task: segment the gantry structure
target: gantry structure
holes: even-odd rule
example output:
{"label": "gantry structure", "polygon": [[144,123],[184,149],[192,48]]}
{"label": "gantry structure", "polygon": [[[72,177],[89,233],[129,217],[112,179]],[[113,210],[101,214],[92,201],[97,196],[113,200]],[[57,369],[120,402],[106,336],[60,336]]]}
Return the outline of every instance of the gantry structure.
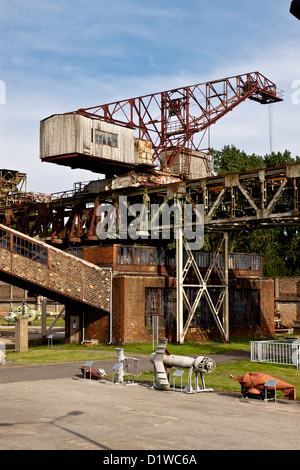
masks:
{"label": "gantry structure", "polygon": [[[202,296],[206,297],[222,337],[229,341],[228,282],[228,232],[251,226],[267,227],[289,224],[299,224],[299,190],[300,164],[215,176],[209,150],[209,127],[248,98],[263,105],[283,101],[283,95],[276,85],[258,72],[250,73],[97,106],[66,113],[64,117],[81,116],[91,120],[89,135],[94,145],[94,122],[134,130],[139,141],[151,143],[151,161],[123,162],[96,157],[90,154],[86,143],[83,151],[73,151],[43,155],[42,160],[60,165],[81,168],[104,174],[106,178],[84,183],[77,183],[72,190],[50,195],[46,201],[28,200],[20,204],[1,205],[0,210],[0,223],[63,249],[69,246],[100,243],[136,243],[157,245],[167,242],[162,238],[165,227],[159,212],[163,207],[174,205],[182,209],[187,205],[192,208],[193,217],[189,219],[189,231],[193,233],[198,222],[205,231],[221,232],[220,242],[205,275],[201,274],[194,257],[191,241],[187,239],[184,223],[178,221],[175,215],[169,219],[170,238],[176,241],[177,323],[177,339],[179,343],[183,342],[191,321]],[[209,292],[209,277],[213,269],[218,273],[220,294],[216,303],[212,301]],[[192,269],[196,280],[193,285],[197,290],[196,300],[190,304],[185,292],[188,274]],[[133,221],[139,239],[131,239],[125,234],[121,215],[125,209],[128,215],[127,229]],[[191,166],[202,160],[202,176],[192,176]],[[180,157],[184,165],[176,166]],[[158,208],[157,213],[150,210],[154,207]],[[223,260],[220,266],[220,252]],[[220,320],[221,306],[223,314]],[[110,147],[115,144],[110,140]],[[184,263],[183,250],[186,254]]]}

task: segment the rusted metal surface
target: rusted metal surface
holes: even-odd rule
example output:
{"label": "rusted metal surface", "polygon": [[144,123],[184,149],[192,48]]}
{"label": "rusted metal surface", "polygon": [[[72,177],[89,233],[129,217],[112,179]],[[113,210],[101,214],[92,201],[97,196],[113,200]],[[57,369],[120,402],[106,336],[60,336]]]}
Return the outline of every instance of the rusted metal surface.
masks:
{"label": "rusted metal surface", "polygon": [[81,370],[83,378],[100,380],[106,375],[104,371],[102,370],[98,370],[93,367],[89,365],[85,365],[85,364],[81,367],[80,371]]}
{"label": "rusted metal surface", "polygon": [[[243,375],[236,378],[231,375],[231,378],[241,384],[241,391],[244,397],[251,397],[264,399],[265,395],[265,383],[269,380],[276,380],[276,390],[281,390],[284,396],[288,400],[296,400],[296,390],[295,386],[261,372],[250,372]],[[268,391],[275,391],[274,387],[267,387]]]}
{"label": "rusted metal surface", "polygon": [[[254,72],[222,79],[161,92],[78,110],[68,114],[72,115],[77,114],[138,130],[138,137],[151,142],[153,150],[153,163],[163,168],[171,169],[182,152],[191,157],[191,150],[199,151],[210,149],[210,143],[204,144],[203,139],[207,137],[206,130],[214,123],[246,99],[250,99],[263,104],[278,102],[283,100],[282,91],[278,90],[275,84],[258,72]],[[209,161],[206,161],[208,175],[210,173]]]}
{"label": "rusted metal surface", "polygon": [[0,222],[30,236],[38,236],[42,239],[51,243],[78,242],[82,243],[89,240],[97,240],[96,229],[99,219],[97,211],[100,204],[110,204],[118,212],[120,198],[126,196],[128,207],[136,203],[144,204],[146,199],[151,206],[152,201],[157,204],[172,203],[177,195],[186,204],[202,204],[204,208],[204,226],[207,231],[225,231],[252,227],[281,226],[287,224],[300,225],[299,197],[300,173],[300,163],[280,167],[257,170],[231,175],[211,177],[189,182],[175,182],[167,184],[158,184],[151,178],[151,185],[147,181],[147,177],[134,179],[134,183],[127,187],[122,184],[114,188],[104,180],[83,185],[75,190],[53,196],[50,202],[45,203],[35,202],[27,202],[0,207]]}
{"label": "rusted metal surface", "polygon": [[21,173],[17,171],[5,169],[0,169],[0,206],[5,206],[9,205],[13,203],[20,203],[22,199],[26,193],[26,182],[27,178],[25,173]]}

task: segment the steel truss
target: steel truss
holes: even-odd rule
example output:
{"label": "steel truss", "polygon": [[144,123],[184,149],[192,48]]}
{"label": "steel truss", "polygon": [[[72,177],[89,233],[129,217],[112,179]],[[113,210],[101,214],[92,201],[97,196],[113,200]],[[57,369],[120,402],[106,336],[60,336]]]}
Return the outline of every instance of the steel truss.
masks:
{"label": "steel truss", "polygon": [[[283,226],[287,224],[300,225],[299,197],[300,163],[274,168],[270,168],[248,172],[205,178],[195,181],[155,185],[143,181],[135,187],[116,187],[112,190],[107,183],[107,189],[89,193],[86,187],[70,195],[57,196],[47,203],[32,203],[14,204],[0,208],[1,223],[23,233],[66,248],[71,244],[99,243],[99,231],[101,224],[106,233],[108,242],[123,242],[124,236],[122,229],[121,211],[122,205],[133,218],[137,220],[136,203],[140,204],[147,216],[141,225],[137,224],[137,232],[141,237],[139,241],[144,244],[149,243],[147,236],[150,227],[156,220],[157,214],[152,215],[149,209],[153,204],[164,205],[178,202],[183,206],[188,203],[193,206],[194,214],[197,214],[197,204],[203,205],[203,222],[205,230],[224,233],[223,238],[205,275],[201,275],[196,265],[193,252],[182,236],[178,238],[177,227],[172,220],[170,225],[171,237],[177,240],[177,293],[178,297],[177,326],[178,341],[182,342],[202,298],[206,299],[221,335],[228,341],[228,267],[226,267],[228,246],[226,232],[251,227]],[[215,305],[208,290],[216,285],[208,285],[209,274],[213,268],[218,275],[220,293]],[[197,290],[196,300],[190,304],[186,295],[188,269],[193,271],[196,283],[191,286]],[[223,251],[223,267],[219,266],[218,254]],[[182,255],[185,248],[188,258],[184,267]],[[165,228],[158,218],[157,228],[158,232]],[[150,242],[157,245],[163,241],[159,237]],[[109,209],[100,215],[101,208],[106,205]],[[223,320],[219,319],[222,305]],[[184,307],[187,311],[187,318],[183,315]],[[126,241],[133,244],[135,240]]]}
{"label": "steel truss", "polygon": [[[209,266],[204,276],[202,276],[201,272],[196,262],[193,252],[190,248],[188,242],[184,236],[181,229],[178,229],[176,239],[176,268],[177,310],[177,341],[182,345],[189,327],[202,298],[204,296],[208,304],[216,324],[221,335],[225,341],[229,341],[229,315],[228,292],[228,234],[225,232],[217,248],[214,253]],[[193,288],[198,291],[194,301],[191,305],[186,292],[186,288]],[[194,277],[199,282],[195,284],[186,284],[185,280],[190,271],[192,267]],[[210,275],[214,268],[219,278],[220,284],[209,284]],[[209,291],[210,288],[219,289],[218,301],[214,303]],[[184,266],[183,264],[183,250],[185,249],[188,257]],[[184,304],[187,310],[187,316],[184,324]],[[222,251],[222,268],[219,262],[219,255]],[[223,318],[221,320],[220,311],[223,305]]]}
{"label": "steel truss", "polygon": [[223,226],[228,226],[232,229],[248,223],[253,224],[257,223],[261,226],[287,224],[300,224],[299,201],[300,163],[290,165],[225,175],[206,179],[202,185],[203,191],[202,201],[205,207],[205,225],[218,227],[222,230]]}
{"label": "steel truss", "polygon": [[[57,194],[47,203],[32,203],[12,204],[0,207],[0,222],[30,236],[36,237],[54,244],[83,243],[98,240],[96,229],[100,221],[99,210],[103,205],[112,205],[117,215],[116,237],[119,238],[118,222],[119,202],[125,197],[128,205],[134,213],[133,205],[137,202],[148,208],[154,204],[167,204],[177,195],[188,204],[202,204],[204,212],[204,226],[206,231],[231,231],[253,226],[260,227],[277,226],[289,224],[300,225],[299,195],[300,177],[300,163],[290,165],[206,178],[190,182],[181,182],[166,184],[151,184],[143,180],[134,187],[125,188],[121,186],[111,189],[107,183],[107,189],[89,192],[84,188],[80,191]],[[109,221],[112,214],[106,213],[104,223]],[[151,223],[151,211],[148,210],[149,218],[148,222]]]}
{"label": "steel truss", "polygon": [[[276,85],[258,72],[253,72],[222,79],[175,89],[78,110],[73,112],[115,124],[128,126],[137,130],[139,138],[148,140],[152,143],[153,153],[153,163],[159,166],[161,170],[171,169],[178,155],[182,152],[188,157],[192,151],[207,151],[210,147],[209,136],[207,132],[210,126],[246,99],[250,99],[263,104],[278,102],[283,100],[283,92],[277,89]],[[204,137],[208,138],[205,145]]]}

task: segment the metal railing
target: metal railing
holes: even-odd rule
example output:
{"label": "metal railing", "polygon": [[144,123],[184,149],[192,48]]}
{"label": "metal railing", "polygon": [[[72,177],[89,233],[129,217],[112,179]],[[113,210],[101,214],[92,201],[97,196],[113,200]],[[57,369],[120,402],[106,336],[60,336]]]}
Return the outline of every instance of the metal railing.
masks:
{"label": "metal railing", "polygon": [[289,365],[296,366],[297,369],[299,369],[300,363],[300,341],[294,338],[286,340],[277,340],[255,341],[251,341],[251,362],[256,362],[271,363],[285,365]]}

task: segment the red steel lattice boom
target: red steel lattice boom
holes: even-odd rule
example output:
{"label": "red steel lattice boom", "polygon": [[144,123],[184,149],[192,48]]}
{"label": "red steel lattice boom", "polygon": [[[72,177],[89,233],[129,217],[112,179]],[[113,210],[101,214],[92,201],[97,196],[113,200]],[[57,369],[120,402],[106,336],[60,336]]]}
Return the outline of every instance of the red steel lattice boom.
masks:
{"label": "red steel lattice boom", "polygon": [[[283,97],[282,91],[277,89],[276,85],[258,72],[254,72],[199,84],[193,85],[130,99],[78,110],[73,113],[100,119],[112,123],[131,127],[138,130],[138,138],[150,140],[153,150],[153,163],[159,165],[162,169],[171,168],[180,152],[190,153],[194,151],[207,151],[209,147],[201,148],[204,136],[208,128],[236,106],[247,99],[253,100],[263,104],[267,104],[282,101]],[[200,133],[204,134],[196,140],[195,136]]]}

